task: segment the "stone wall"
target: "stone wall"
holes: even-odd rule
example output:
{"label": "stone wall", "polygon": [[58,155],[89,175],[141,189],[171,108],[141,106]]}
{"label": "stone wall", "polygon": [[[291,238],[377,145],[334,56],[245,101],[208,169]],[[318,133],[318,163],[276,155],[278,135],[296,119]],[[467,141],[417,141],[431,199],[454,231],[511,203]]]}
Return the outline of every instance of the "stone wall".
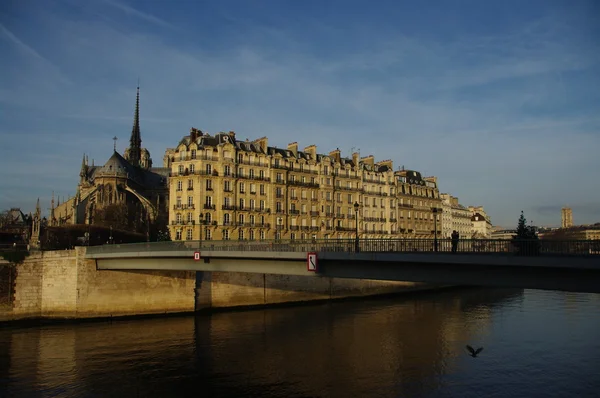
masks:
{"label": "stone wall", "polygon": [[0,307],[0,321],[34,318],[73,318],[102,317],[194,311],[194,291],[196,283],[195,272],[183,271],[162,272],[156,271],[147,272],[97,271],[94,260],[85,260],[85,247],[79,247],[74,250],[33,252],[22,264],[16,265],[12,282],[12,305]]}
{"label": "stone wall", "polygon": [[255,305],[263,305],[294,302],[320,300],[390,294],[419,290],[432,289],[432,286],[421,283],[334,278],[324,277],[320,278],[285,275],[214,272],[205,274],[203,283],[210,284],[210,293],[204,292],[204,307],[229,307]]}
{"label": "stone wall", "polygon": [[73,250],[34,252],[25,261],[14,268],[10,278],[3,278],[1,283],[13,283],[6,288],[13,292],[7,305],[0,306],[0,321],[33,318],[83,318],[185,312],[209,308],[261,305],[398,293],[414,290],[432,289],[432,286],[419,283],[312,277],[266,274],[214,272],[172,271],[97,271],[95,261],[85,259],[85,247],[79,247]]}

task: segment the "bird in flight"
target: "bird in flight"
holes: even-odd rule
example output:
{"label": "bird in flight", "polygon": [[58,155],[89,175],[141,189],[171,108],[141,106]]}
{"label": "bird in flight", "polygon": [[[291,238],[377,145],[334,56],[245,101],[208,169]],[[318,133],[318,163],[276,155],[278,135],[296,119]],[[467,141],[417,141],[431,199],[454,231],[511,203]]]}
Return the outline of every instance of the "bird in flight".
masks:
{"label": "bird in flight", "polygon": [[476,350],[472,347],[470,345],[466,345],[466,349],[470,352],[470,356],[474,357],[475,358],[483,349],[483,347],[481,347]]}

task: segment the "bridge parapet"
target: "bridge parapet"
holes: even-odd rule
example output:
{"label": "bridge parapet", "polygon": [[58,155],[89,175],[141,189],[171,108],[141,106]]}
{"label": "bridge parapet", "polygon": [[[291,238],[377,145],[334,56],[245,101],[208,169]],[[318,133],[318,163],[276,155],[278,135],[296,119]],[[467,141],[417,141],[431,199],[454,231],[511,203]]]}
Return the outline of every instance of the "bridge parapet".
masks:
{"label": "bridge parapet", "polygon": [[[447,255],[453,251],[452,241],[443,239],[360,239],[357,244],[356,239],[327,239],[323,240],[305,240],[219,241],[215,240],[191,241],[152,242],[126,244],[115,244],[89,247],[86,256],[92,258],[106,254],[155,252],[159,257],[161,252],[165,255],[176,252],[191,253],[198,251],[221,252],[225,251],[238,252],[292,252],[296,253],[317,252],[323,253],[342,252],[383,253],[416,253],[439,254]],[[600,241],[585,241],[567,240],[563,241],[547,240],[515,241],[499,239],[465,239],[458,242],[456,252],[462,254],[469,254],[503,256],[547,256],[551,257],[574,256],[600,256]]]}

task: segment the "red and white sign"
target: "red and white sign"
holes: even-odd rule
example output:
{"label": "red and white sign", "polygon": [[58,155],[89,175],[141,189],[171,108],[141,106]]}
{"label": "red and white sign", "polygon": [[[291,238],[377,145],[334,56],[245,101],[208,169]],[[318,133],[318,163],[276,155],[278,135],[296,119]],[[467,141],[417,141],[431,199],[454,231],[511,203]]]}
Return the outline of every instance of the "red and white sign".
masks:
{"label": "red and white sign", "polygon": [[318,262],[317,253],[315,252],[308,252],[307,255],[307,270],[313,272],[317,272],[318,268]]}
{"label": "red and white sign", "polygon": [[194,252],[194,259],[195,261],[199,261],[201,258],[201,253],[199,252]]}

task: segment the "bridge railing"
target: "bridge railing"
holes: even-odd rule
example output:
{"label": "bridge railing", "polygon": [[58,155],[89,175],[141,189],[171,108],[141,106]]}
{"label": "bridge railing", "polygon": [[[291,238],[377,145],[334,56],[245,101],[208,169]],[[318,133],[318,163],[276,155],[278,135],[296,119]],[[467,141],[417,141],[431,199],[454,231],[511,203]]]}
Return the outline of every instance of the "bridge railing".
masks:
{"label": "bridge railing", "polygon": [[236,240],[221,241],[217,240],[157,242],[106,245],[89,247],[87,251],[90,254],[135,252],[200,251],[206,250],[217,251],[234,251],[238,252],[251,251],[280,252],[370,252],[422,253],[435,253],[446,254],[455,252],[460,254],[525,255],[579,256],[600,255],[600,241],[567,240],[563,241],[549,240],[522,240],[518,241],[499,239],[462,239],[454,246],[450,239],[360,239],[357,244],[356,239],[321,239],[319,240],[264,240],[260,241]]}

